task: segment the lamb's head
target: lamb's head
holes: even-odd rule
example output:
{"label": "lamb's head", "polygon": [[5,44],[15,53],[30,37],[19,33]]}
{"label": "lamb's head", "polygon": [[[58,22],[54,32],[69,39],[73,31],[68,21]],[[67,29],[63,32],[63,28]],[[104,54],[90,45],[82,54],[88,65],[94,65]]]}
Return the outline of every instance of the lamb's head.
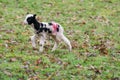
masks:
{"label": "lamb's head", "polygon": [[25,18],[24,23],[30,25],[35,22],[36,18],[36,14],[27,14]]}

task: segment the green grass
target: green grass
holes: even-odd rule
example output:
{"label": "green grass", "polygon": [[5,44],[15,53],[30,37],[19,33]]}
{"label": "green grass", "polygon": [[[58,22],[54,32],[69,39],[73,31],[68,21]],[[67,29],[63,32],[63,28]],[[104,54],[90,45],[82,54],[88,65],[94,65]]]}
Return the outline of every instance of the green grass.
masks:
{"label": "green grass", "polygon": [[[0,7],[1,5],[0,12],[0,80],[25,80],[29,79],[31,80],[35,79],[42,80],[115,80],[115,78],[120,78],[120,51],[120,9],[119,0],[40,0],[4,0],[0,0]],[[22,23],[25,17],[27,12],[37,14],[37,20],[45,22],[55,21],[59,23],[63,26],[65,30],[65,34],[70,40],[72,44],[73,48],[72,52],[68,52],[63,43],[60,44],[58,49],[54,52],[49,51],[53,48],[53,41],[49,39],[46,45],[44,53],[39,54],[38,51],[32,49],[31,43],[28,38],[33,34],[33,30],[27,25],[23,25]]]}

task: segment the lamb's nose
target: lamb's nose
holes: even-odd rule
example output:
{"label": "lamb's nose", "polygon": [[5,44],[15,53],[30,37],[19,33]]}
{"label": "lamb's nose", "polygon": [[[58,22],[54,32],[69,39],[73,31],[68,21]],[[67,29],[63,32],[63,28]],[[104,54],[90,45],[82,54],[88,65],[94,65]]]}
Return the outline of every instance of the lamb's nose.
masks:
{"label": "lamb's nose", "polygon": [[24,25],[27,24],[26,20],[24,20],[23,23]]}
{"label": "lamb's nose", "polygon": [[23,25],[27,24],[23,21],[21,21],[21,24]]}
{"label": "lamb's nose", "polygon": [[22,25],[25,25],[24,21],[23,20]]}

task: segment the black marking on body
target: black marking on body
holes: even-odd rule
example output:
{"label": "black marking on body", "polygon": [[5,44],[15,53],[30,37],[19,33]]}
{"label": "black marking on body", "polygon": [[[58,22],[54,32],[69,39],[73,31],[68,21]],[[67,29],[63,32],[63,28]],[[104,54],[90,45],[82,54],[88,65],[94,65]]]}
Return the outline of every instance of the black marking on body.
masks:
{"label": "black marking on body", "polygon": [[39,28],[39,31],[38,29],[37,34],[41,33],[42,32],[46,32],[51,33],[53,32],[49,29],[45,27],[46,28]]}
{"label": "black marking on body", "polygon": [[44,24],[44,27],[46,27],[46,24]]}
{"label": "black marking on body", "polygon": [[40,27],[43,28],[43,23],[40,23]]}
{"label": "black marking on body", "polygon": [[48,33],[52,33],[53,32],[49,29],[48,28]]}
{"label": "black marking on body", "polygon": [[49,22],[51,23],[48,23],[49,26],[53,25],[53,23]]}
{"label": "black marking on body", "polygon": [[49,30],[47,28],[43,28],[44,32],[47,32]]}
{"label": "black marking on body", "polygon": [[59,28],[60,26],[58,24],[57,31],[58,32],[59,32]]}

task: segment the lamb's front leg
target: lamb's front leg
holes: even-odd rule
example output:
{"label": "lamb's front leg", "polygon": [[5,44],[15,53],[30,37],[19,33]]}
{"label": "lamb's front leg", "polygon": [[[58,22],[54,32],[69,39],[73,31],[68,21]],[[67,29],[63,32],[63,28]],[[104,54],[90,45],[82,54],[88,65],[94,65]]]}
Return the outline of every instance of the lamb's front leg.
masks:
{"label": "lamb's front leg", "polygon": [[40,46],[39,51],[42,52],[43,52],[45,41],[45,37],[43,36],[41,36],[40,41]]}
{"label": "lamb's front leg", "polygon": [[36,40],[37,36],[35,35],[34,35],[30,37],[32,42],[32,45],[33,49],[36,49]]}

